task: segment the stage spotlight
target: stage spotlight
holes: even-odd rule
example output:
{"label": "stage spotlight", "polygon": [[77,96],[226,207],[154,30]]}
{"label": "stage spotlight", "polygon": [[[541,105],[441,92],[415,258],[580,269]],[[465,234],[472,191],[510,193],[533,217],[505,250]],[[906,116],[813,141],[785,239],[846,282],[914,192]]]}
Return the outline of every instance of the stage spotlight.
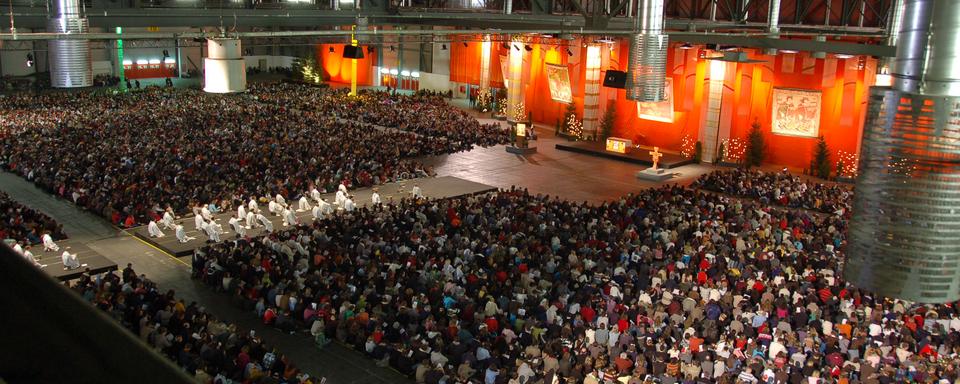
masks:
{"label": "stage spotlight", "polygon": [[514,49],[518,51],[520,50],[519,46],[514,46]]}
{"label": "stage spotlight", "polygon": [[373,46],[367,46],[367,52],[372,54],[373,52],[374,54],[375,48]]}
{"label": "stage spotlight", "polygon": [[393,45],[389,46],[390,51],[393,52],[396,50],[395,46],[391,46]]}
{"label": "stage spotlight", "polygon": [[534,49],[530,46],[525,44],[524,49],[529,52],[533,50]]}
{"label": "stage spotlight", "polygon": [[681,49],[688,50],[693,48],[693,46],[689,43],[684,43],[678,47]]}
{"label": "stage spotlight", "polygon": [[34,63],[34,57],[32,53],[28,53],[26,56],[26,63],[25,63],[27,67],[33,67]]}
{"label": "stage spotlight", "polygon": [[465,48],[468,47],[468,43],[466,42],[464,42],[462,43]]}
{"label": "stage spotlight", "polygon": [[573,52],[568,47],[566,51],[568,55],[569,56],[573,57]]}
{"label": "stage spotlight", "polygon": [[334,53],[335,51],[335,50],[332,46],[328,48],[328,50],[330,53]]}
{"label": "stage spotlight", "polygon": [[509,45],[507,43],[503,42],[502,44],[501,42],[501,47],[504,49],[508,49],[509,51]]}
{"label": "stage spotlight", "polygon": [[446,44],[442,44],[441,49],[443,50],[447,50],[447,46]]}
{"label": "stage spotlight", "polygon": [[169,57],[169,53],[168,50],[164,49],[162,52],[164,58],[165,58]]}

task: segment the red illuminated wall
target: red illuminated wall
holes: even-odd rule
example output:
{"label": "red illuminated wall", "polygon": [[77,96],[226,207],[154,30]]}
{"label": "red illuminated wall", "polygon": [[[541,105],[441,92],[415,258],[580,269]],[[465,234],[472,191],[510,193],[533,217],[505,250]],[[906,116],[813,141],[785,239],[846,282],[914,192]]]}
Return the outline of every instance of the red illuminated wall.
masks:
{"label": "red illuminated wall", "polygon": [[167,64],[149,64],[141,65],[133,64],[124,66],[124,77],[128,79],[168,78],[175,77],[176,64],[165,63]]}
{"label": "red illuminated wall", "polygon": [[[344,44],[318,44],[316,47],[317,57],[317,61],[323,70],[327,79],[332,82],[349,84],[351,81],[351,59],[345,59],[342,57],[343,53]],[[357,60],[357,84],[361,86],[367,86],[372,85],[372,71],[376,61],[376,52],[368,52],[366,45],[361,47],[364,53],[364,58]],[[334,52],[329,52],[332,46]]]}
{"label": "red illuminated wall", "polygon": [[[755,120],[760,123],[768,146],[766,162],[798,168],[807,168],[817,139],[775,135],[770,130],[773,87],[822,91],[819,133],[827,141],[834,161],[837,150],[858,153],[861,129],[865,114],[868,86],[874,83],[876,62],[873,58],[838,59],[832,56],[825,59],[815,59],[805,53],[768,56],[749,49],[750,58],[766,62],[747,64],[727,63],[721,105],[720,132],[729,132],[729,137],[744,138]],[[639,119],[635,102],[626,100],[624,90],[602,87],[600,98],[616,104],[617,117],[614,135],[630,139],[639,144],[661,147],[679,152],[684,136],[697,140],[706,115],[710,61],[698,58],[698,49],[682,50],[676,43],[668,53],[667,70],[674,83],[674,123],[668,123]],[[570,72],[572,92],[578,115],[582,118],[585,70],[583,65],[586,48],[575,42],[569,46],[573,56],[566,54],[567,47],[548,44],[528,44],[534,49],[525,55],[524,78],[527,110],[533,112],[534,121],[552,126],[563,117],[567,104],[551,100],[544,70],[544,63],[566,64]],[[474,84],[479,82],[479,43],[470,43],[466,48],[455,42],[451,47],[451,81]],[[622,42],[611,51],[602,68],[624,70],[628,54],[626,42]],[[491,80],[499,80],[500,65],[491,64]],[[495,57],[508,52],[496,42],[492,51]]]}

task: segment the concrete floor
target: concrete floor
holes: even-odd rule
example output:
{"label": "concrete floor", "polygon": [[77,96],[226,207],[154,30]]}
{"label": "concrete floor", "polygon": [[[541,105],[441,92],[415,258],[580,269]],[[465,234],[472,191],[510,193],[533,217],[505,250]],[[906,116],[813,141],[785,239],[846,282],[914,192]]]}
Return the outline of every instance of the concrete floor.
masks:
{"label": "concrete floor", "polygon": [[[334,343],[322,350],[317,350],[308,336],[284,334],[271,328],[262,326],[252,313],[243,312],[229,303],[229,298],[208,289],[190,278],[189,258],[180,259],[167,254],[112,226],[105,220],[77,208],[68,202],[49,195],[13,174],[0,172],[0,188],[16,200],[50,215],[63,224],[68,235],[85,243],[91,248],[117,263],[122,270],[130,262],[138,273],[144,273],[163,289],[174,289],[178,296],[189,302],[196,301],[218,317],[248,330],[253,329],[270,344],[279,347],[296,366],[313,375],[326,376],[329,384],[352,383],[401,383],[410,381],[391,369],[377,367],[358,353]],[[440,176],[453,176],[502,188],[518,185],[536,193],[557,195],[571,200],[597,202],[616,198],[657,184],[636,179],[634,174],[642,168],[633,164],[555,150],[554,145],[564,139],[553,137],[553,127],[537,126],[539,139],[531,144],[539,149],[536,154],[525,156],[508,154],[503,146],[477,148],[472,151],[423,159],[427,163],[433,165]],[[689,165],[672,170],[679,175],[671,181],[686,184],[714,167],[704,165]],[[497,121],[481,117],[482,122]],[[464,101],[454,101],[454,105],[462,105]]]}

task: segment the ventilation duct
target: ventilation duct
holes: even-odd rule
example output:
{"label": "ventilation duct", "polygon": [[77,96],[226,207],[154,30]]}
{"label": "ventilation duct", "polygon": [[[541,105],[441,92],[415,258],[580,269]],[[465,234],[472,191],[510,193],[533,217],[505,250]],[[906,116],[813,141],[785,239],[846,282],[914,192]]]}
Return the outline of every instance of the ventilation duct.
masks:
{"label": "ventilation duct", "polygon": [[663,0],[641,0],[635,29],[637,33],[631,36],[629,51],[628,74],[626,82],[626,99],[643,102],[655,102],[663,100],[665,81],[668,37],[663,31],[663,25],[664,11]]}
{"label": "ventilation duct", "polygon": [[210,93],[232,93],[245,91],[247,86],[245,61],[241,54],[241,41],[236,38],[207,39],[208,57],[204,59],[204,91]]}
{"label": "ventilation duct", "polygon": [[[91,87],[93,79],[89,40],[51,40],[49,44],[49,66],[52,86],[57,88]],[[47,31],[54,33],[87,33],[89,28],[87,19],[81,16],[79,0],[55,0],[52,18],[48,20]]]}
{"label": "ventilation duct", "polygon": [[844,277],[851,283],[880,295],[927,303],[951,302],[960,299],[960,198],[960,123],[950,116],[960,115],[960,40],[960,8],[946,1],[906,0],[902,27],[899,32],[897,57],[892,73],[895,80],[892,87],[872,87],[864,129],[860,168],[856,186]]}

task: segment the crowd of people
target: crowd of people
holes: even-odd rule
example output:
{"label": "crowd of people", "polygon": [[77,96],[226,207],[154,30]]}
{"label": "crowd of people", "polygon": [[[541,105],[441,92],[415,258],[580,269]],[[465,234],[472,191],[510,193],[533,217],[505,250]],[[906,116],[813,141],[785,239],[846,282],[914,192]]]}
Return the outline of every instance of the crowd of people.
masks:
{"label": "crowd of people", "polygon": [[785,171],[779,172],[770,172],[758,170],[742,169],[716,171],[703,175],[693,183],[693,187],[715,192],[725,193],[730,195],[757,199],[764,204],[773,204],[793,208],[800,208],[834,214],[849,214],[852,202],[853,194],[853,186],[836,183],[826,183],[811,181]]}
{"label": "crowd of people", "polygon": [[172,290],[165,292],[160,291],[155,284],[143,275],[138,275],[129,264],[120,274],[111,271],[95,279],[85,274],[80,279],[67,283],[69,287],[95,306],[112,317],[145,343],[174,362],[203,384],[255,383],[266,384],[312,384],[321,382],[301,371],[276,349],[268,345],[254,332],[243,332],[234,325],[217,319],[196,303],[187,304],[182,299],[178,300]]}
{"label": "crowd of people", "polygon": [[[60,251],[60,246],[55,243],[67,237],[64,233],[62,227],[57,221],[43,213],[25,206],[14,200],[5,193],[0,190],[0,241],[6,241],[14,252],[24,257],[30,263],[39,266],[43,266],[43,256],[51,252],[55,253]],[[63,256],[68,259],[74,255],[65,249]],[[33,248],[38,245],[38,249]]]}
{"label": "crowd of people", "polygon": [[[437,200],[413,200],[362,208],[259,238],[230,241],[204,248],[194,256],[195,276],[239,299],[266,323],[284,329],[308,328],[319,346],[337,339],[423,383],[611,383],[615,382],[828,383],[954,382],[959,379],[960,322],[956,305],[923,306],[872,295],[847,284],[841,276],[847,219],[841,215],[827,215],[675,186],[663,186],[599,205],[576,203],[515,189],[475,196]],[[769,175],[772,184],[790,180]],[[740,174],[712,176],[723,180]],[[770,185],[785,190],[792,184]]]}
{"label": "crowd of people", "polygon": [[509,133],[498,124],[482,124],[463,110],[452,108],[441,94],[427,91],[422,91],[409,95],[378,91],[362,91],[357,98],[347,98],[348,90],[344,89],[334,90],[327,88],[306,88],[293,84],[273,84],[264,89],[255,85],[251,87],[251,92],[261,100],[286,106],[293,109],[319,111],[350,121],[355,121],[415,133],[420,137],[443,138],[449,147],[447,151],[454,152],[472,149],[474,145],[488,146],[509,143]]}
{"label": "crowd of people", "polygon": [[[340,182],[356,187],[430,175],[433,171],[414,159],[420,156],[444,154],[507,141],[507,131],[473,123],[436,97],[396,96],[379,93],[364,94],[355,102],[343,92],[290,84],[252,84],[249,94],[224,96],[205,94],[199,91],[155,88],[125,93],[102,91],[9,96],[0,98],[0,166],[17,173],[53,194],[68,199],[120,225],[144,224],[162,214],[168,205],[177,214],[187,213],[195,204],[279,194],[294,200],[312,188],[331,192]],[[398,120],[377,119],[378,114],[396,115],[408,108],[418,111]],[[356,110],[368,108],[363,120],[386,125],[378,127],[354,121]],[[409,103],[403,108],[385,107]],[[374,110],[374,104],[386,105]]]}

